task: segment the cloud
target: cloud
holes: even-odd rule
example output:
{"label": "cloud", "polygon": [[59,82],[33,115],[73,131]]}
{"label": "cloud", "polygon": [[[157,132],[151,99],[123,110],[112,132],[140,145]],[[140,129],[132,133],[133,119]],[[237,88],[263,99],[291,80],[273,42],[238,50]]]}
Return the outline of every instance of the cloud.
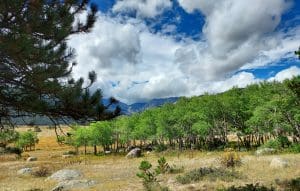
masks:
{"label": "cloud", "polygon": [[[128,17],[121,14],[99,14],[98,19],[91,33],[72,36],[69,41],[69,45],[75,48],[77,53],[76,59],[79,64],[74,70],[74,77],[87,76],[88,71],[95,70],[98,75],[98,80],[93,88],[102,88],[105,97],[113,96],[123,102],[130,103],[156,98],[179,96],[192,96],[202,94],[206,92],[215,93],[225,91],[235,86],[241,87],[261,81],[252,72],[238,72],[245,69],[253,69],[273,64],[284,58],[295,58],[293,51],[299,48],[300,36],[300,26],[293,27],[277,30],[282,15],[290,5],[288,1],[282,0],[266,0],[262,2],[258,0],[240,1],[226,0],[222,1],[186,0],[179,0],[180,5],[189,13],[199,10],[205,17],[205,23],[201,32],[199,29],[200,40],[193,40],[187,37],[177,38],[180,34],[174,24],[164,23],[161,30],[154,33],[150,26],[146,24],[145,17],[152,18],[162,13],[164,9],[171,7],[171,1],[155,0],[138,1],[130,0],[117,1],[112,9],[115,13],[136,11],[136,18]],[[285,71],[279,72],[273,79],[279,80],[298,72],[298,67]]]}
{"label": "cloud", "polygon": [[122,13],[130,13],[135,12],[137,16],[137,17],[148,18],[152,18],[163,13],[164,10],[172,7],[172,3],[171,0],[118,0],[116,4],[112,7],[113,12],[117,13],[121,12]]}
{"label": "cloud", "polygon": [[[114,96],[119,99],[126,102],[134,102],[138,100],[150,99],[156,97],[165,97],[178,95],[180,91],[184,94],[184,87],[176,89],[174,83],[169,83],[173,79],[180,78],[182,74],[174,64],[174,56],[177,49],[181,47],[182,42],[177,42],[171,37],[161,34],[152,34],[142,21],[133,19],[124,21],[122,18],[112,18],[103,14],[99,14],[98,19],[91,33],[82,35],[74,35],[69,41],[69,45],[76,49],[77,54],[76,59],[79,64],[75,67],[73,72],[75,77],[86,76],[90,70],[95,70],[98,75],[98,80],[94,87],[98,87],[102,89],[105,96]],[[134,83],[137,82],[146,82],[148,83]]]}
{"label": "cloud", "polygon": [[292,77],[300,75],[300,68],[295,66],[293,66],[289,68],[281,71],[277,73],[274,77],[269,78],[268,81],[277,81],[281,82],[285,80],[286,79],[291,79]]}
{"label": "cloud", "polygon": [[260,0],[238,1],[229,0],[219,1],[205,1],[179,0],[180,5],[188,12],[199,11],[205,16],[205,24],[202,30],[202,40],[197,42],[192,42],[181,49],[177,50],[177,61],[180,65],[180,67],[184,73],[195,76],[205,81],[216,80],[242,69],[247,64],[249,69],[259,58],[265,58],[264,64],[268,64],[275,60],[279,57],[272,57],[274,52],[279,51],[281,56],[290,56],[285,54],[292,49],[296,49],[297,45],[292,39],[300,40],[300,34],[293,32],[293,37],[282,34],[276,31],[276,27],[280,24],[282,14],[292,5],[288,1],[282,0],[267,0],[262,3]]}

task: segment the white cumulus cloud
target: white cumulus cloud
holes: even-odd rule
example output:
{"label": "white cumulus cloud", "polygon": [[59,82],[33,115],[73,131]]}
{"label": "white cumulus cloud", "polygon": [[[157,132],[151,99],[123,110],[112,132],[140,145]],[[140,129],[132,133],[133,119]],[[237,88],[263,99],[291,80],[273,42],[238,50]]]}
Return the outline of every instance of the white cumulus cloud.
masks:
{"label": "white cumulus cloud", "polygon": [[281,71],[277,73],[274,77],[269,78],[268,81],[277,81],[281,82],[285,80],[286,79],[291,79],[292,77],[300,75],[300,68],[295,66],[293,66],[289,68]]}
{"label": "white cumulus cloud", "polygon": [[161,14],[166,9],[172,7],[172,1],[170,0],[118,0],[116,4],[113,6],[112,10],[117,13],[120,12],[130,13],[131,12],[136,12],[136,15],[139,17],[152,18],[156,16]]}
{"label": "white cumulus cloud", "polygon": [[[175,24],[169,26],[167,22],[160,32],[155,33],[145,24],[144,17],[153,18],[172,6],[172,0],[118,0],[112,9],[115,13],[135,11],[137,18],[127,17],[122,15],[100,14],[91,33],[72,36],[68,44],[75,48],[77,53],[76,59],[79,64],[74,70],[75,77],[86,76],[90,70],[95,70],[98,75],[98,80],[94,86],[103,90],[105,97],[113,96],[123,102],[130,103],[156,98],[179,96],[189,96],[198,95],[208,92],[220,92],[228,90],[234,86],[241,87],[262,81],[249,72],[238,72],[245,69],[253,69],[275,63],[284,58],[294,57],[293,51],[297,49],[300,43],[300,26],[287,28],[283,31],[277,29],[282,15],[291,5],[287,0],[245,0],[241,1],[225,0],[208,1],[204,0],[178,0],[181,6],[189,13],[199,10],[205,17],[205,24],[200,32],[201,40],[193,40],[186,37],[179,41],[176,32],[177,28]],[[280,81],[299,73],[299,68],[293,67],[278,73],[273,79]]]}

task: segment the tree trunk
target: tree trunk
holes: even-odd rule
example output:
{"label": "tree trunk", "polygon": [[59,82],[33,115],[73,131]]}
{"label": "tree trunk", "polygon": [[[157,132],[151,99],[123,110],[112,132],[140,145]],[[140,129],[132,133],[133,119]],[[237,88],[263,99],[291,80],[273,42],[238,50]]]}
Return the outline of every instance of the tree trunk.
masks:
{"label": "tree trunk", "polygon": [[97,147],[98,146],[94,145],[94,155],[97,155]]}

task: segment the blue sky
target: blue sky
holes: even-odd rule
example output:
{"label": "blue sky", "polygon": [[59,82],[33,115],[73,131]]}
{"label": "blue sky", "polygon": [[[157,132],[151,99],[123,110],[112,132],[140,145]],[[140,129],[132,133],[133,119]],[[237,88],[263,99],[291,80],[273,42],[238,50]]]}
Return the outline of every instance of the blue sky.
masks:
{"label": "blue sky", "polygon": [[79,66],[74,72],[75,76],[85,76],[89,70],[95,70],[98,75],[98,80],[94,87],[101,88],[106,96],[113,96],[126,103],[131,103],[156,98],[180,96],[189,96],[200,95],[206,92],[214,93],[225,91],[234,86],[242,87],[265,80],[275,80],[279,81],[300,74],[299,62],[293,53],[300,45],[300,2],[289,0],[216,0],[212,1],[198,0],[91,0],[99,6],[98,19],[91,33],[72,37],[69,44],[76,49]]}

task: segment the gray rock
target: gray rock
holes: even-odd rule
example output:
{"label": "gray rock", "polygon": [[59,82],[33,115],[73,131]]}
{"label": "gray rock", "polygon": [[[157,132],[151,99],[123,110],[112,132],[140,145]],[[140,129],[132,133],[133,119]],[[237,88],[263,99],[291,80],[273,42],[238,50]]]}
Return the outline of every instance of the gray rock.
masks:
{"label": "gray rock", "polygon": [[278,157],[274,158],[273,158],[270,163],[270,167],[273,168],[284,168],[288,167],[288,162],[285,160]]}
{"label": "gray rock", "polygon": [[139,148],[135,148],[131,150],[126,156],[126,158],[134,158],[141,157],[141,149]]}
{"label": "gray rock", "polygon": [[26,161],[28,162],[37,161],[37,158],[35,157],[28,157]]}
{"label": "gray rock", "polygon": [[84,189],[92,186],[96,184],[96,182],[92,180],[70,180],[68,181],[64,181],[59,183],[56,187],[51,190],[52,191],[65,191],[73,189]]}
{"label": "gray rock", "polygon": [[63,169],[64,170],[60,170],[54,173],[49,177],[45,180],[52,180],[61,181],[72,180],[78,178],[82,176],[82,173],[81,172],[77,170]]}
{"label": "gray rock", "polygon": [[107,154],[111,154],[111,151],[106,151],[103,153]]}
{"label": "gray rock", "polygon": [[65,154],[61,156],[63,157],[61,158],[71,158],[75,156],[70,154]]}
{"label": "gray rock", "polygon": [[271,148],[261,148],[263,149],[259,149],[254,153],[259,156],[261,155],[272,154],[276,153],[276,150]]}
{"label": "gray rock", "polygon": [[18,176],[19,175],[23,175],[30,174],[32,173],[32,168],[23,168],[17,171]]}

